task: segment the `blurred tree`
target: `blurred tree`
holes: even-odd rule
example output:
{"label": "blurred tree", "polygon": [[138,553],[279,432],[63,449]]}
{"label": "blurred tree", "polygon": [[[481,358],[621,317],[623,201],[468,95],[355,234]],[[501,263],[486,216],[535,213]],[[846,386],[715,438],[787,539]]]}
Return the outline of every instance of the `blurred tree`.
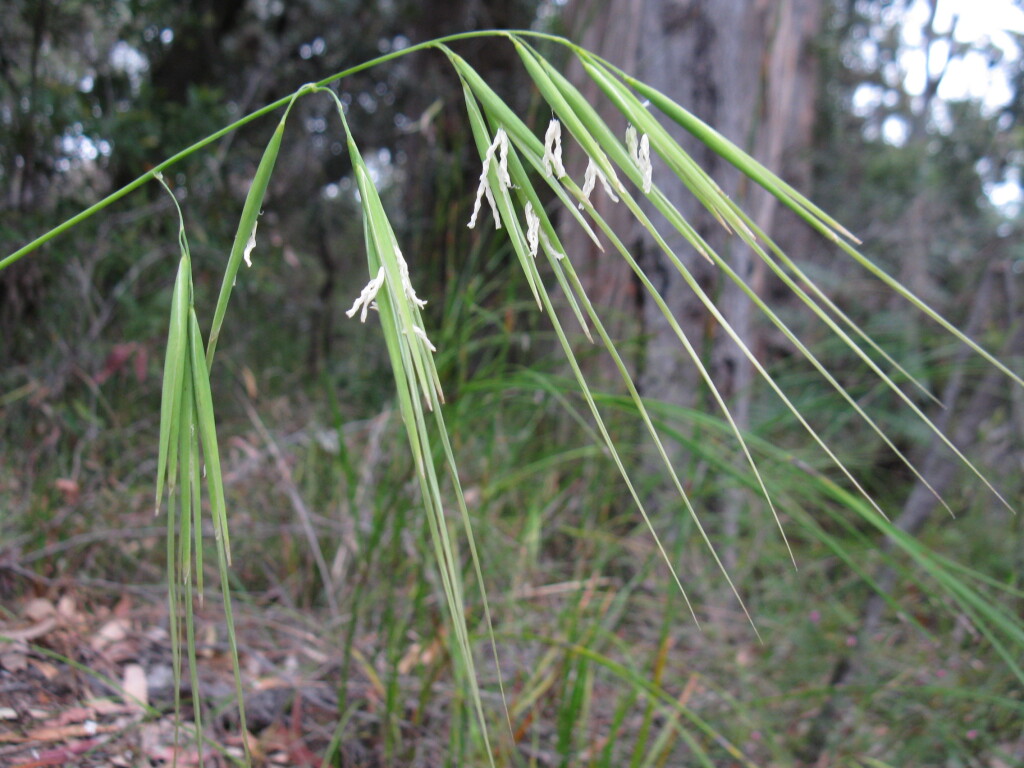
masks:
{"label": "blurred tree", "polygon": [[[814,43],[819,31],[823,12],[821,0],[784,0],[775,4],[748,0],[686,0],[582,0],[571,7],[566,23],[583,44],[662,91],[799,188],[808,188],[811,168],[809,149],[814,125],[817,66]],[[603,255],[571,225],[564,234],[569,251],[583,254],[581,276],[587,291],[619,314],[619,336],[645,335],[634,370],[643,395],[681,405],[718,411],[695,366],[657,305],[648,299],[627,266],[607,247]],[[719,328],[711,313],[659,250],[636,230],[624,240],[663,296],[727,402],[738,425],[747,428],[754,389],[753,367],[743,351]],[[776,226],[777,206],[773,196],[749,184],[736,169],[677,127],[669,127],[674,137],[722,189],[789,253],[806,251],[808,234],[803,226]],[[691,195],[679,178],[655,165],[655,180],[699,234],[759,295],[765,291],[766,266]],[[665,238],[730,325],[756,354],[761,346],[753,325],[753,306],[746,294],[673,231]],[[734,541],[747,494],[737,491],[723,497],[723,533]],[[601,211],[621,233],[629,217],[603,198],[598,201]],[[626,126],[606,107],[605,116],[621,135]],[[724,551],[727,566],[735,565],[735,550],[728,545]]]}
{"label": "blurred tree", "polygon": [[[732,2],[665,2],[661,0],[589,0],[571,5],[566,26],[577,31],[582,43],[664,92],[798,186],[806,187],[810,169],[808,150],[815,113],[816,58],[813,43],[820,27],[820,0],[790,0],[768,4],[744,0]],[[594,265],[585,277],[597,296],[607,295],[615,308],[637,307],[648,341],[639,370],[644,394],[688,405],[696,404],[701,387],[692,364],[659,311],[637,291],[628,269],[612,256],[583,262]],[[721,335],[703,305],[652,245],[643,244],[641,263],[655,279],[695,347],[711,358],[711,369],[726,398],[749,392],[751,367],[733,343],[711,344]],[[732,263],[737,272],[759,289],[763,288],[763,268],[754,263],[748,250],[737,243],[676,179],[655,170],[655,179],[706,241]],[[739,174],[703,145],[675,130],[684,147],[742,208],[753,211],[757,222],[775,236],[786,231],[772,226],[776,213],[774,199],[742,184]],[[716,296],[725,316],[744,338],[751,338],[748,301],[677,235],[671,243],[708,294]],[[587,249],[586,239],[573,237],[574,248]],[[741,398],[735,403],[741,415],[745,408]]]}

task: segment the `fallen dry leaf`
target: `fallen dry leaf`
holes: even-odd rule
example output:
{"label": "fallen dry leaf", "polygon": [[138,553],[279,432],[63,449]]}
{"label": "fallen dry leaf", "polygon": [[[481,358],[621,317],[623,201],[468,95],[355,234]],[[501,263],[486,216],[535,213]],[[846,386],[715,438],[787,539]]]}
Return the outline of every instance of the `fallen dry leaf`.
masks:
{"label": "fallen dry leaf", "polygon": [[81,618],[77,611],[77,606],[74,598],[69,595],[64,595],[58,601],[56,608],[57,615],[68,621],[73,621]]}
{"label": "fallen dry leaf", "polygon": [[33,760],[14,764],[11,768],[42,768],[46,766],[63,766],[71,763],[73,757],[95,749],[107,740],[105,739],[88,739],[69,743],[56,748],[39,752],[37,758]]}
{"label": "fallen dry leaf", "polygon": [[140,664],[129,664],[124,667],[122,684],[124,691],[126,704],[135,708],[142,713],[148,705],[148,686],[145,672]]}
{"label": "fallen dry leaf", "polygon": [[[12,673],[17,673],[24,670],[28,666],[27,651],[27,646],[24,640],[18,640],[14,642],[5,645],[0,653],[0,667]],[[6,634],[5,630],[0,629],[0,634]]]}
{"label": "fallen dry leaf", "polygon": [[38,621],[33,626],[21,628],[0,628],[0,634],[9,640],[20,641],[28,641],[36,639],[47,634],[58,625],[57,618],[51,615]]}
{"label": "fallen dry leaf", "polygon": [[30,661],[32,665],[46,680],[51,681],[57,678],[60,673],[59,669],[53,664],[47,661],[39,659],[31,659]]}
{"label": "fallen dry leaf", "polygon": [[125,619],[115,618],[104,624],[96,633],[90,641],[90,645],[94,651],[101,652],[112,644],[123,640],[127,637],[128,623]]}
{"label": "fallen dry leaf", "polygon": [[54,605],[48,600],[41,598],[33,598],[27,602],[23,611],[24,617],[32,621],[37,622],[56,615],[57,611]]}
{"label": "fallen dry leaf", "polygon": [[65,504],[69,505],[73,505],[78,502],[80,495],[80,486],[76,481],[70,478],[57,478],[53,484],[55,489],[61,493]]}

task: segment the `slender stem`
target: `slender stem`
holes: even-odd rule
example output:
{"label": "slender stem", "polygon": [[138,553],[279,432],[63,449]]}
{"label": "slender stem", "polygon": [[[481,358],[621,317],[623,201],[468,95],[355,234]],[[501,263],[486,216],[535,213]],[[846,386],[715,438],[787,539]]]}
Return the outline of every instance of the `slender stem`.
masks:
{"label": "slender stem", "polygon": [[571,48],[576,48],[570,41],[554,35],[526,30],[503,31],[499,30],[486,30],[482,31],[457,33],[414,45],[407,48],[389,53],[341,71],[315,83],[304,85],[293,93],[258,109],[198,141],[170,157],[129,183],[0,260],[0,272],[4,269],[41,246],[82,222],[138,188],[178,162],[241,127],[290,103],[305,89],[311,92],[316,88],[323,87],[343,78],[385,63],[402,56],[456,41],[492,36],[525,36],[553,41]]}

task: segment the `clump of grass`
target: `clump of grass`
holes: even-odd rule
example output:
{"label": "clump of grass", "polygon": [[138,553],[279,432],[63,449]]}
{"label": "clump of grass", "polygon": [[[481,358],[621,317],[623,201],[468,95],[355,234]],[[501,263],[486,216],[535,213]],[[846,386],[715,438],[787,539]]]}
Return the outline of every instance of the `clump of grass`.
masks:
{"label": "clump of grass", "polygon": [[[927,390],[849,317],[728,198],[669,135],[642,98],[767,189],[839,249],[1019,386],[1020,377],[861,255],[852,236],[816,206],[665,96],[563,39],[547,38],[567,47],[632,127],[623,138],[614,133],[575,87],[533,45],[535,33],[490,33],[508,40],[553,118],[542,141],[452,47],[464,34],[415,46],[310,84],[200,141],[1,261],[3,268],[147,182],[161,179],[161,171],[250,121],[284,107],[247,195],[205,342],[193,296],[191,256],[179,207],[179,265],[171,302],[156,469],[156,508],[166,499],[171,635],[177,640],[183,612],[191,686],[198,688],[193,597],[203,595],[203,508],[208,505],[239,705],[243,697],[230,600],[232,549],[210,374],[233,286],[256,248],[258,218],[292,106],[299,98],[325,96],[335,100],[361,204],[368,281],[347,314],[379,323],[397,395],[397,413],[412,462],[426,549],[431,553],[447,619],[443,633],[456,688],[451,707],[451,755],[496,764],[542,719],[534,748],[595,765],[658,766],[683,753],[708,766],[728,757],[746,764],[792,756],[794,750],[777,737],[751,744],[752,721],[772,719],[718,690],[713,708],[726,724],[713,726],[691,703],[697,684],[677,696],[664,687],[677,625],[674,601],[638,659],[617,638],[657,559],[695,622],[708,610],[692,597],[699,574],[678,564],[697,555],[715,565],[756,638],[759,625],[739,583],[721,562],[695,499],[702,489],[672,463],[670,444],[682,444],[717,476],[761,496],[780,534],[778,551],[797,564],[793,533],[873,584],[862,554],[884,536],[894,543],[902,574],[943,593],[945,610],[968,619],[1019,683],[1024,681],[1017,655],[1024,644],[1024,624],[998,600],[1018,593],[949,561],[890,523],[886,511],[799,406],[745,344],[665,239],[673,230],[740,287],[853,412],[920,483],[930,482],[806,344],[697,233],[655,184],[655,169],[675,173],[728,231],[753,250],[842,345],[1008,509],[997,489],[899,386],[897,379]],[[476,471],[486,483],[469,495],[462,483],[436,359],[459,351],[436,348],[435,340],[460,337],[428,329],[399,241],[332,84],[347,75],[430,47],[442,52],[461,78],[470,127],[481,161],[480,183],[468,225],[477,228],[489,219],[507,235],[532,301],[548,320],[571,372],[571,383],[526,373],[518,381],[541,392],[589,431],[590,446],[523,455],[504,478],[485,465]],[[643,530],[653,550],[631,569],[629,548],[612,547],[601,529],[583,516],[561,524],[565,547],[587,564],[565,574],[571,596],[544,632],[495,623],[482,565],[503,547],[491,537],[479,538],[469,500],[500,498],[525,508],[521,521],[500,520],[517,543],[512,567],[528,572],[544,562],[541,532],[560,511],[558,483],[592,482],[581,463],[599,456],[617,472],[615,499],[600,516],[630,531]],[[620,350],[585,292],[549,212],[574,219],[597,243],[601,231],[663,313],[721,411],[715,418],[645,401],[630,378]],[[843,482],[740,430],[698,353],[639,264],[590,202],[594,194],[605,194],[626,208],[740,349]],[[651,443],[679,499],[671,520],[682,532],[666,537],[663,517],[649,509],[631,446],[622,442],[611,424],[628,416]],[[586,376],[549,287],[555,284],[583,333],[610,355],[627,395],[613,396],[595,390]],[[499,649],[512,637],[535,645],[533,672],[504,685]],[[559,148],[572,139],[590,159],[582,184],[566,175]],[[377,509],[362,544],[372,553],[361,568],[363,580],[388,525]],[[481,684],[478,636],[486,637],[497,671],[488,691]],[[401,665],[399,624],[388,617],[387,663],[393,672]],[[531,474],[545,478],[555,499],[511,489]],[[397,675],[378,683],[391,718],[397,717]],[[386,758],[397,753],[401,729],[395,719],[383,725]],[[306,530],[325,588],[334,589],[314,530]],[[495,731],[484,701],[494,688],[506,721]],[[640,514],[627,524],[617,508],[623,494]],[[610,685],[626,692],[610,708],[598,693]],[[358,659],[353,622],[345,638],[346,659]],[[599,575],[618,566],[623,572],[611,590]],[[174,646],[175,679],[180,684],[183,651]],[[626,729],[637,735],[632,750],[618,742]],[[739,449],[748,471],[737,471],[731,456]],[[697,433],[714,434],[714,440],[693,440]],[[432,693],[423,687],[419,712]],[[462,451],[481,441],[460,439]],[[412,524],[407,508],[398,528]],[[512,580],[512,594],[527,585]],[[466,590],[467,574],[479,589]]]}

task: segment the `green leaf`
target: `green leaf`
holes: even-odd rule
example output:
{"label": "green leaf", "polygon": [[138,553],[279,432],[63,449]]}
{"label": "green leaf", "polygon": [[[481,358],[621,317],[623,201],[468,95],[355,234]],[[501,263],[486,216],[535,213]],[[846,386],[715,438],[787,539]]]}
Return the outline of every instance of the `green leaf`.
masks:
{"label": "green leaf", "polygon": [[211,364],[213,359],[228,303],[243,257],[248,258],[254,245],[258,219],[266,192],[281,145],[287,115],[287,111],[278,124],[264,152],[246,197],[226,267],[214,314],[206,356]]}

